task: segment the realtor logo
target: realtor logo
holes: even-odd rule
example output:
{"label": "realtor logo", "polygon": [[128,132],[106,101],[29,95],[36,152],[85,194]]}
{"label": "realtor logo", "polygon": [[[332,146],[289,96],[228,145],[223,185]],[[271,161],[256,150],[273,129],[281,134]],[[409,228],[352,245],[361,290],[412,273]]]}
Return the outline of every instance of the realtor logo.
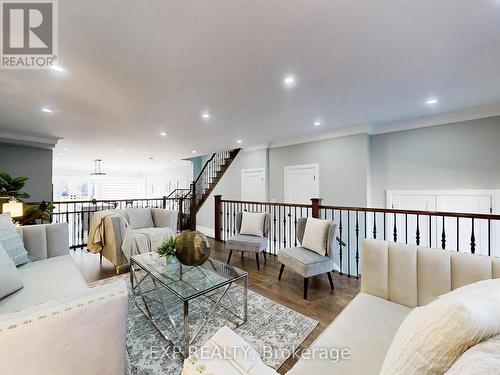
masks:
{"label": "realtor logo", "polygon": [[58,48],[57,27],[57,0],[33,0],[29,1],[11,0],[0,0],[1,42],[0,69],[46,69],[57,63]]}

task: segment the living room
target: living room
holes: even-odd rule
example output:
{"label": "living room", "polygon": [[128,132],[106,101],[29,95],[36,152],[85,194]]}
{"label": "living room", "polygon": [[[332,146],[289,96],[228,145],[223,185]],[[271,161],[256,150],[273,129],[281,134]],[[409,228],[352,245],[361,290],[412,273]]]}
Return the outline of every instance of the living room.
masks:
{"label": "living room", "polygon": [[366,374],[500,374],[500,367],[500,127],[500,4],[497,0],[348,2],[344,1],[242,2],[151,1],[144,5],[126,1],[1,1],[0,133],[0,369],[9,374],[306,374],[313,373]]}

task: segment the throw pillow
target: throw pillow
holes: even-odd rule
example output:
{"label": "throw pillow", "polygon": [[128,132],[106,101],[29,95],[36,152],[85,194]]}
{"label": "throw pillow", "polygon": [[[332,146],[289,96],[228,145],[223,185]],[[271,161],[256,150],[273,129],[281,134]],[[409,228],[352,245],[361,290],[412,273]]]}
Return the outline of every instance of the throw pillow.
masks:
{"label": "throw pillow", "polygon": [[381,375],[410,374],[444,374],[467,349],[487,339],[500,333],[500,279],[478,281],[457,289],[440,297],[426,306],[415,308],[405,319],[399,328],[387,353],[382,368]]}
{"label": "throw pillow", "polygon": [[266,213],[242,212],[242,219],[239,234],[252,235],[256,236],[263,237],[264,233],[264,225]]}
{"label": "throw pillow", "polygon": [[23,283],[20,276],[19,272],[13,262],[10,258],[3,246],[0,243],[0,299],[18,290],[23,287]]}
{"label": "throw pillow", "polygon": [[152,228],[154,225],[150,208],[127,208],[126,211],[129,221],[129,223],[132,229]]}
{"label": "throw pillow", "polygon": [[475,375],[498,374],[500,367],[500,334],[492,338],[474,346],[467,350],[454,364],[444,375]]}
{"label": "throw pillow", "polygon": [[10,213],[4,213],[0,215],[0,244],[3,246],[10,258],[14,263],[17,266],[28,262],[28,253],[25,248],[20,236],[17,232],[16,227],[13,225]]}
{"label": "throw pillow", "polygon": [[306,221],[305,229],[304,234],[302,241],[302,247],[303,247],[324,256],[327,255],[327,247],[328,233],[330,226],[333,223],[329,220],[325,220],[308,217]]}

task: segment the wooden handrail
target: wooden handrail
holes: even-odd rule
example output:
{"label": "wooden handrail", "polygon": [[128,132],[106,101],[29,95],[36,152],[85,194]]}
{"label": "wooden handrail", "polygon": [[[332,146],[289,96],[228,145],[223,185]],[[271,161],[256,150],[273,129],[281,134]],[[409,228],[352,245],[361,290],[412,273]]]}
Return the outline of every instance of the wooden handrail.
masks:
{"label": "wooden handrail", "polygon": [[500,215],[494,214],[483,214],[467,213],[463,213],[440,211],[429,211],[415,210],[393,209],[373,208],[341,206],[332,206],[320,205],[320,209],[331,210],[354,211],[376,213],[383,213],[415,215],[424,216],[431,216],[463,218],[468,218],[492,220],[500,220]]}
{"label": "wooden handrail", "polygon": [[209,164],[214,158],[216,154],[217,153],[213,153],[209,160],[207,160],[195,181],[194,182],[195,185],[199,180],[203,174],[204,170],[205,171]]}
{"label": "wooden handrail", "polygon": [[257,201],[252,201],[230,200],[226,200],[222,199],[221,202],[224,203],[229,203],[250,204],[266,205],[271,206],[286,206],[295,207],[310,208],[313,206],[310,204],[288,203],[281,202]]}

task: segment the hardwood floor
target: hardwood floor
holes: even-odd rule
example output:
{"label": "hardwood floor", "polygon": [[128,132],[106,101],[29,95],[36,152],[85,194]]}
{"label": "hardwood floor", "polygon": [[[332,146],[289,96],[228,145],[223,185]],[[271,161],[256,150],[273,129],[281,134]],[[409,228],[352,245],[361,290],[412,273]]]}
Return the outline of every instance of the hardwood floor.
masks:
{"label": "hardwood floor", "polygon": [[[255,258],[255,254],[247,254],[242,258],[240,253],[234,252],[230,263],[249,272],[249,288],[253,291],[303,314],[319,321],[318,325],[298,349],[299,352],[310,345],[335,318],[359,291],[359,280],[342,276],[337,273],[332,273],[335,289],[332,291],[326,274],[310,278],[309,283],[308,300],[303,300],[303,278],[286,268],[280,282],[278,278],[280,264],[275,256],[268,255],[266,262],[261,256],[260,271],[257,271]],[[95,281],[115,275],[114,266],[104,258],[103,265],[99,265],[99,255],[87,253],[83,250],[70,251],[74,259],[88,282]],[[219,242],[209,239],[212,247],[212,257],[226,261],[228,254],[223,242]],[[296,361],[291,357],[280,367],[279,372],[283,374],[291,368]]]}

